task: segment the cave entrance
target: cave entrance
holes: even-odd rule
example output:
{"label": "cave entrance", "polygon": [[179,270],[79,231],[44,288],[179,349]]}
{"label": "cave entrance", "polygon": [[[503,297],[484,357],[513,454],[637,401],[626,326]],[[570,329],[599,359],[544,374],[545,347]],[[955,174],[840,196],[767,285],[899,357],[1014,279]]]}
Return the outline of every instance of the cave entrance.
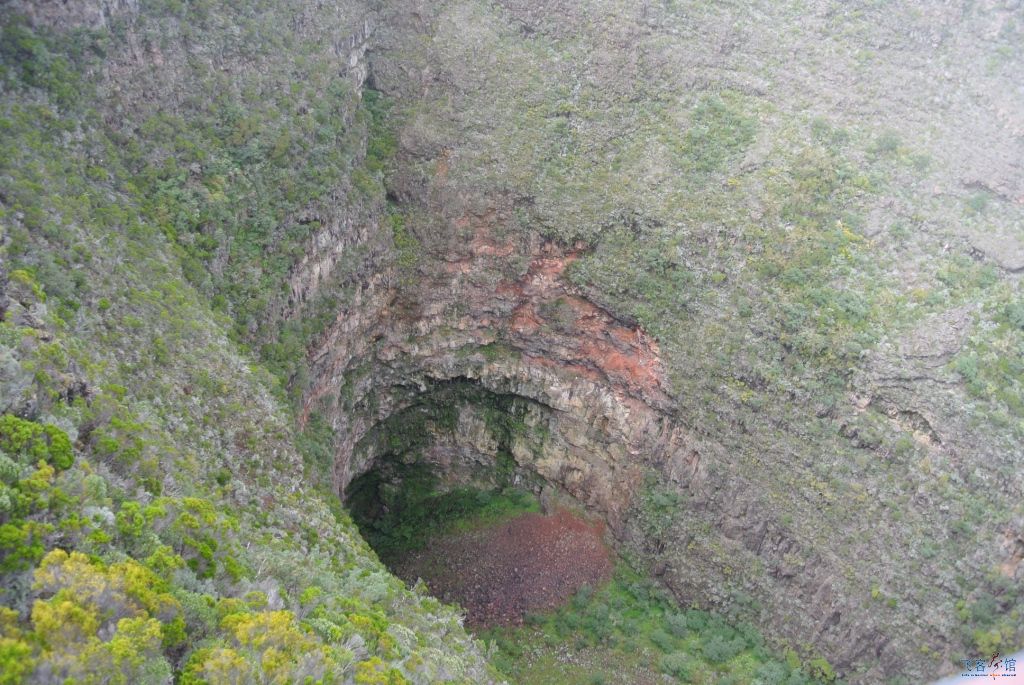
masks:
{"label": "cave entrance", "polygon": [[558,608],[583,587],[599,585],[611,576],[614,558],[604,539],[604,523],[586,519],[530,468],[530,451],[542,449],[548,431],[548,408],[518,395],[493,393],[469,382],[452,382],[427,392],[371,430],[356,451],[365,471],[346,487],[346,504],[363,535],[390,570],[411,585],[421,578],[439,600],[459,604],[466,612],[469,628],[520,624],[528,614]]}
{"label": "cave entrance", "polygon": [[[345,501],[363,535],[394,574],[411,586],[422,578],[433,597],[463,607],[467,627],[492,646],[491,663],[513,683],[605,683],[609,685],[655,685],[704,679],[704,673],[722,682],[810,683],[802,669],[765,649],[763,638],[747,623],[679,605],[673,595],[642,568],[643,561],[630,566],[630,541],[622,542],[626,560],[617,556],[606,542],[603,522],[588,519],[557,484],[542,477],[543,465],[576,436],[554,409],[521,395],[497,393],[467,379],[415,389],[400,400],[388,400],[400,407],[366,434],[353,453],[351,466],[356,477],[345,485]],[[653,483],[637,500],[637,517],[660,516],[676,504]]]}

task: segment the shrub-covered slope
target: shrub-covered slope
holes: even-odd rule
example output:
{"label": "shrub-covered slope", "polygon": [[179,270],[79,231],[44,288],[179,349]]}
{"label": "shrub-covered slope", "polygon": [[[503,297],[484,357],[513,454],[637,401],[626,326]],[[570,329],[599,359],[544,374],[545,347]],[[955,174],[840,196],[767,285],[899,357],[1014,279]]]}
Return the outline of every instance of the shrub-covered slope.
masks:
{"label": "shrub-covered slope", "polygon": [[382,193],[372,170],[363,169],[366,116],[358,97],[365,16],[354,6],[332,15],[286,4],[155,3],[144,6],[41,3],[3,7],[0,78],[0,294],[0,682],[160,683],[165,682],[486,682],[490,671],[453,610],[406,588],[382,567],[329,490],[329,436],[321,429],[298,434],[282,386],[237,341],[275,342],[258,324],[276,325],[297,246],[318,227],[308,215],[319,201],[370,212]]}

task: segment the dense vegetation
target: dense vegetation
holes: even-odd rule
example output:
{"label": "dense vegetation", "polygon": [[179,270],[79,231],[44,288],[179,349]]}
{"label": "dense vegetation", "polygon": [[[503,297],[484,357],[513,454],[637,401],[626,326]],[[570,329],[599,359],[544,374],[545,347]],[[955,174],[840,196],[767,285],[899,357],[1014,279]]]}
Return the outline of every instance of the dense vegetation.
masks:
{"label": "dense vegetation", "polygon": [[[180,32],[210,44],[231,39],[219,6],[170,4],[146,8],[132,26],[51,33],[4,12],[0,75],[0,234],[2,406],[0,423],[0,682],[110,683],[349,682],[397,685],[406,682],[482,682],[488,670],[453,610],[407,589],[384,570],[329,490],[324,465],[333,437],[318,421],[297,436],[277,379],[250,360],[236,340],[274,340],[254,323],[271,325],[296,248],[315,226],[281,220],[341,183],[364,158],[360,143],[369,114],[306,44],[286,61],[269,37],[288,24],[272,3],[251,8],[243,41],[278,66],[229,85],[194,59],[185,78],[194,88],[173,112],[131,93],[120,103],[131,116],[107,118],[94,76],[103,59],[118,60],[122,30],[157,38],[171,51]],[[384,196],[371,169],[360,192]],[[293,68],[299,91],[276,88]],[[293,351],[270,356],[293,365],[302,361]]]}
{"label": "dense vegetation", "polygon": [[[53,677],[76,682],[162,683],[176,673],[180,682],[241,682],[261,675],[271,682],[334,682],[355,674],[356,682],[408,683],[398,668],[385,666],[380,657],[392,660],[400,651],[386,614],[374,606],[387,596],[403,592],[397,582],[368,564],[354,575],[329,571],[318,582],[316,573],[306,575],[291,588],[251,581],[257,577],[238,535],[243,524],[212,500],[195,497],[135,498],[83,458],[75,459],[68,436],[59,429],[5,415],[0,420],[0,444],[4,483],[0,551],[4,576],[2,661],[5,683],[45,681]],[[313,528],[303,535],[319,537]]]}

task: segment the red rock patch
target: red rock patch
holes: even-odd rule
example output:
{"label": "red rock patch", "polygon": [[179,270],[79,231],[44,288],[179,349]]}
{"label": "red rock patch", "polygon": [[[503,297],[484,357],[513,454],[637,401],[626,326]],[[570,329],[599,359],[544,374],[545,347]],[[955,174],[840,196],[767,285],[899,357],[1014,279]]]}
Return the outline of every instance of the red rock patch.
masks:
{"label": "red rock patch", "polygon": [[604,524],[588,522],[563,509],[551,515],[524,514],[502,523],[482,529],[443,537],[393,565],[397,574],[408,582],[423,578],[434,595],[443,601],[460,604],[467,612],[467,625],[472,628],[500,625],[520,624],[528,613],[554,609],[563,604],[583,585],[596,586],[610,578],[613,568],[609,550],[602,540]]}

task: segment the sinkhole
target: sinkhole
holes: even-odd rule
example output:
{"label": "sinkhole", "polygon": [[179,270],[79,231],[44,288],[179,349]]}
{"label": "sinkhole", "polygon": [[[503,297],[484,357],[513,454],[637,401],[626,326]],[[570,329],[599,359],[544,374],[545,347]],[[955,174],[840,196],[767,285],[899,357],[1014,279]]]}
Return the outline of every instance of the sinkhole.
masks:
{"label": "sinkhole", "polygon": [[582,588],[599,586],[611,576],[614,565],[603,522],[587,514],[554,484],[541,477],[532,466],[534,454],[542,451],[550,429],[551,409],[527,397],[493,392],[469,381],[453,381],[426,392],[372,429],[356,448],[356,458],[365,468],[346,488],[345,502],[364,536],[390,570],[411,585],[422,579],[435,597],[463,608],[468,626],[475,629],[521,624],[529,614],[557,609]]}
{"label": "sinkhole", "polygon": [[[744,616],[715,614],[692,603],[684,607],[666,587],[649,575],[643,551],[666,544],[658,530],[614,536],[606,529],[603,507],[616,492],[608,454],[615,450],[614,439],[599,416],[581,418],[521,394],[497,392],[467,378],[416,389],[359,441],[352,455],[352,479],[344,488],[344,500],[362,534],[393,573],[411,586],[422,580],[435,598],[463,608],[467,627],[486,643],[492,663],[510,682],[527,684],[602,683],[609,685],[662,685],[667,682],[704,682],[707,674],[718,682],[771,682],[805,685],[817,681],[813,669],[792,662],[775,651]],[[581,450],[594,457],[590,474],[578,461]],[[644,513],[630,508],[624,512],[643,526]],[[657,498],[640,496],[638,506],[649,506]]]}

